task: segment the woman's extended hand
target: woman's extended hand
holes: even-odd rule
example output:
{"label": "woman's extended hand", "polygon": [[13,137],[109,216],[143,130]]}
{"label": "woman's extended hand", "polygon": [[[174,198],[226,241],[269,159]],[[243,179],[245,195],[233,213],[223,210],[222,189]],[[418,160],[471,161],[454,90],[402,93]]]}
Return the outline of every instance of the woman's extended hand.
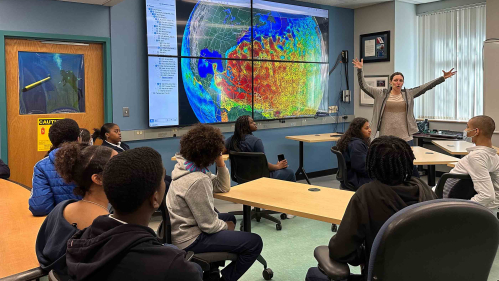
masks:
{"label": "woman's extended hand", "polygon": [[454,69],[453,67],[449,72],[445,72],[444,70],[441,71],[445,74],[443,75],[445,79],[449,78],[456,74],[457,72],[458,71],[453,71]]}
{"label": "woman's extended hand", "polygon": [[356,57],[354,60],[353,58],[353,64],[355,68],[362,69],[363,65],[363,60],[362,58],[360,62]]}

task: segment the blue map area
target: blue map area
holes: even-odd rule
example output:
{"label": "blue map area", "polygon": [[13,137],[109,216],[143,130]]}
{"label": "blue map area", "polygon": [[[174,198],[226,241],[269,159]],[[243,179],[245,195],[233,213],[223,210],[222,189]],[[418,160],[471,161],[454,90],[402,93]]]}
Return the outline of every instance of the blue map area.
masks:
{"label": "blue map area", "polygon": [[[213,64],[216,64],[218,73],[219,72],[223,72],[224,70],[222,62],[222,60],[206,59],[199,59],[198,64],[198,70],[200,77],[205,78],[206,78],[208,74],[214,75],[213,66]],[[207,49],[203,49],[202,51],[201,49],[201,57],[220,58],[223,56],[216,51],[211,51]]]}

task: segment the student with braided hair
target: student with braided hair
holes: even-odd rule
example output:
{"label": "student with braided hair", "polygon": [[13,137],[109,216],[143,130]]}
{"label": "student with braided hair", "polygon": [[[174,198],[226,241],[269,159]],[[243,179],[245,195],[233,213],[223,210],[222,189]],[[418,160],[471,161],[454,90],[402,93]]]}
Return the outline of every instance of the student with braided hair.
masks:
{"label": "student with braided hair", "polygon": [[41,267],[47,271],[53,270],[60,280],[69,280],[65,259],[66,243],[76,232],[89,226],[96,217],[108,214],[108,201],[102,185],[102,174],[104,167],[110,158],[119,153],[105,146],[91,146],[86,143],[73,142],[65,144],[56,152],[55,165],[56,170],[66,183],[75,183],[74,193],[84,198],[79,201],[72,199],[61,202],[52,210],[43,223],[38,233],[36,244],[36,254]]}
{"label": "student with braided hair", "polygon": [[[352,197],[344,214],[341,225],[336,235],[332,237],[329,243],[329,256],[336,261],[353,265],[365,265],[369,263],[368,259],[376,235],[386,221],[398,211],[413,204],[437,198],[428,185],[418,178],[412,176],[414,155],[411,148],[405,140],[391,136],[383,136],[372,140],[367,156],[366,165],[368,176],[374,180],[361,186]],[[328,280],[326,276],[315,267],[308,270],[306,281]],[[361,246],[365,244],[365,253]]]}

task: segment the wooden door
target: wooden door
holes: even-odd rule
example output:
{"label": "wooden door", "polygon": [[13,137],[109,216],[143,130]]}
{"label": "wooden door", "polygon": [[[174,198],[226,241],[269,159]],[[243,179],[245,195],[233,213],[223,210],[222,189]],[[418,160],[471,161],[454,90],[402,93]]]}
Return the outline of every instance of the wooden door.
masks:
{"label": "wooden door", "polygon": [[[7,103],[8,156],[11,173],[11,179],[28,186],[32,186],[33,167],[37,162],[45,157],[46,152],[38,151],[37,142],[38,118],[70,118],[75,120],[81,128],[87,128],[92,132],[92,128],[100,128],[104,121],[104,91],[103,58],[103,44],[73,45],[49,44],[34,40],[5,39],[6,75]],[[20,115],[20,89],[19,66],[19,52],[55,53],[60,54],[82,54],[84,65],[84,96],[85,112],[77,113],[35,114]]]}

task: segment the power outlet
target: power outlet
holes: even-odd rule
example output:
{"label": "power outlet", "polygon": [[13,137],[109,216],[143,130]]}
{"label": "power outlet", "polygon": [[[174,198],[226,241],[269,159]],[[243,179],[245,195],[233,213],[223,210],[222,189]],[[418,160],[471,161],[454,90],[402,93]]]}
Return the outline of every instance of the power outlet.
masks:
{"label": "power outlet", "polygon": [[129,117],[129,113],[130,115],[129,111],[129,107],[123,107],[123,117]]}

